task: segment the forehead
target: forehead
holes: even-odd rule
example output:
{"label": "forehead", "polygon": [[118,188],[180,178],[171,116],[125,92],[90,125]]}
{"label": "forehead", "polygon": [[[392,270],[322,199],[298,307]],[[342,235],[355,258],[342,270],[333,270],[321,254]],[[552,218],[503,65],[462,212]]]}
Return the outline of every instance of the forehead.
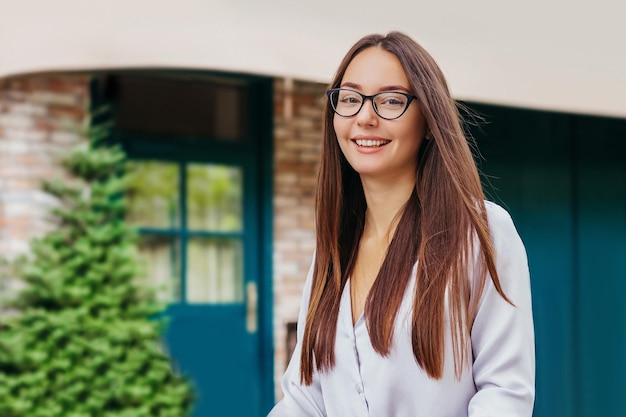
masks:
{"label": "forehead", "polygon": [[362,51],[354,57],[348,66],[342,79],[342,85],[348,83],[358,86],[364,90],[377,90],[389,86],[402,86],[409,90],[410,86],[407,77],[398,58],[393,54],[377,47],[371,47]]}

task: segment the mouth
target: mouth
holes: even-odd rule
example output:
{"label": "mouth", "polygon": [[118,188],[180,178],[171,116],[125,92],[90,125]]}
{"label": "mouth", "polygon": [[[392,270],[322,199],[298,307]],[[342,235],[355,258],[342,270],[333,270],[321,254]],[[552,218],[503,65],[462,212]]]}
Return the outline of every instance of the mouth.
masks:
{"label": "mouth", "polygon": [[390,140],[378,139],[354,139],[356,140],[352,140],[358,145],[356,146],[367,148],[377,148],[386,145],[391,142]]}

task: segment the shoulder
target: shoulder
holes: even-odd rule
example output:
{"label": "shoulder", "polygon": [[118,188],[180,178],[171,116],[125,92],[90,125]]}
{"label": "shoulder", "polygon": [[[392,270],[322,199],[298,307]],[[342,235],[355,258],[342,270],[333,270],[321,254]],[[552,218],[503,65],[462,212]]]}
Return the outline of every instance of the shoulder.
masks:
{"label": "shoulder", "polygon": [[512,218],[507,210],[495,203],[489,201],[485,201],[486,210],[491,238],[496,254],[497,258],[505,258],[509,256],[518,256],[524,259],[526,258],[526,253],[524,245]]}
{"label": "shoulder", "polygon": [[507,210],[495,203],[490,201],[485,200],[485,205],[486,211],[488,218],[489,223],[492,228],[499,227],[503,227],[512,226],[513,222],[511,217]]}
{"label": "shoulder", "polygon": [[491,236],[495,243],[503,238],[510,237],[514,237],[518,236],[518,233],[511,216],[508,211],[496,203],[489,201],[485,201],[485,205],[488,222]]}
{"label": "shoulder", "polygon": [[492,243],[495,251],[496,261],[498,264],[499,269],[515,266],[515,268],[528,270],[526,250],[524,244],[511,216],[505,209],[493,202],[485,201],[485,204]]}

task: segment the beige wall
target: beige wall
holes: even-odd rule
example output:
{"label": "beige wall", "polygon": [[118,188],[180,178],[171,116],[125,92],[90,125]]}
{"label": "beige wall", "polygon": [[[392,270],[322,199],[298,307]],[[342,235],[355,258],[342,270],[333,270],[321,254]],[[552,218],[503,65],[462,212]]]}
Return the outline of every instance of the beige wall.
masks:
{"label": "beige wall", "polygon": [[573,112],[626,117],[626,57],[624,53],[626,2],[622,0],[531,0],[512,2],[498,0],[423,2],[403,0],[317,1],[188,1],[114,0],[95,2],[81,0],[31,1],[0,0],[0,77],[34,72],[122,68],[181,68],[231,71],[326,82],[330,80],[341,58],[352,43],[365,34],[399,29],[410,33],[431,52],[444,69],[456,98],[470,101]]}

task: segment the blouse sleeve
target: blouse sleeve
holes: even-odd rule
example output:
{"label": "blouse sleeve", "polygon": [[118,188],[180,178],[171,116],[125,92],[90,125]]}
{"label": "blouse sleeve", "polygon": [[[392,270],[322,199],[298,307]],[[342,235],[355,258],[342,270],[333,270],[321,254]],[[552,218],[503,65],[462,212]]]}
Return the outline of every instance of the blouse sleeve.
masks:
{"label": "blouse sleeve", "polygon": [[488,218],[496,255],[496,266],[504,293],[515,305],[510,304],[500,296],[488,276],[472,329],[471,340],[473,355],[473,375],[477,391],[469,403],[468,413],[470,417],[493,417],[497,416],[520,417],[532,417],[535,389],[535,365],[534,334],[529,273],[525,249],[509,215],[505,210],[492,203],[487,203]]}
{"label": "blouse sleeve", "polygon": [[312,384],[308,386],[300,384],[300,360],[302,345],[301,345],[311,291],[313,270],[313,263],[309,270],[303,292],[297,327],[297,342],[293,353],[286,371],[282,379],[281,385],[284,395],[283,399],[278,402],[270,412],[268,417],[325,417],[326,413],[324,405],[321,387],[317,371],[314,372]]}

